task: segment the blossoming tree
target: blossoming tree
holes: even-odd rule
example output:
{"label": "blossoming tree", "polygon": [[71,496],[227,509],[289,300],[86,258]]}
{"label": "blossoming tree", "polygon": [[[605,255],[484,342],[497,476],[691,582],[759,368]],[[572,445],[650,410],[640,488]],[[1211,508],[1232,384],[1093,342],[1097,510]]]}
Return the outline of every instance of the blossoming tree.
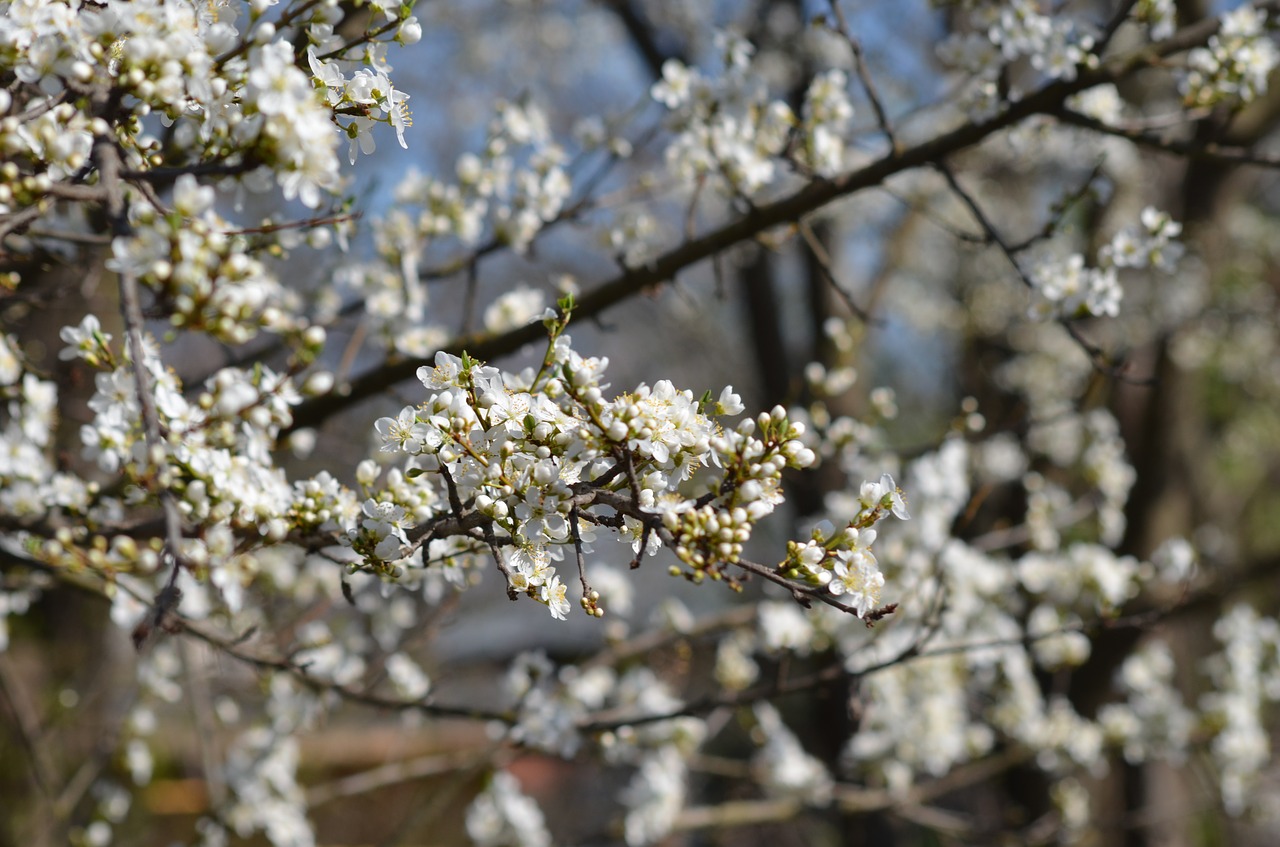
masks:
{"label": "blossoming tree", "polygon": [[[635,1],[397,5],[377,0],[9,0],[0,19],[0,394],[0,569],[1,833],[12,843],[356,843],[426,838],[491,845],[684,843],[680,834],[779,827],[827,843],[1145,842],[1202,832],[1265,844],[1275,798],[1267,716],[1280,691],[1280,625],[1272,615],[1280,388],[1271,156],[1259,148],[1274,129],[1272,1],[1216,13],[1164,0],[1072,4],[987,0],[926,6]],[[403,69],[453,50],[507,88],[476,122],[474,98]],[[689,351],[721,346],[753,361],[690,391]],[[335,754],[336,738],[372,739],[369,727],[390,728],[392,744]],[[395,185],[367,193],[358,179],[390,169]],[[642,358],[670,377],[628,380]],[[701,340],[664,360],[661,339]]]}

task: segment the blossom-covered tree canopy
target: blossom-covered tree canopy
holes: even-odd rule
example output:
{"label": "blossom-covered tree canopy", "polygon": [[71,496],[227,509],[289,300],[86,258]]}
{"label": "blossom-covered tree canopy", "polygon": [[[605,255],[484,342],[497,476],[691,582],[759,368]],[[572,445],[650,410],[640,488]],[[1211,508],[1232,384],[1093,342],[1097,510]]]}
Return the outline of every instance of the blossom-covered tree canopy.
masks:
{"label": "blossom-covered tree canopy", "polygon": [[44,845],[462,843],[483,845],[765,843],[785,833],[803,843],[1274,844],[1280,825],[1271,741],[1280,676],[1276,596],[1280,383],[1274,135],[1280,122],[1274,2],[962,0],[927,3],[629,0],[474,0],[443,5],[346,0],[0,0],[0,807],[0,843]]}

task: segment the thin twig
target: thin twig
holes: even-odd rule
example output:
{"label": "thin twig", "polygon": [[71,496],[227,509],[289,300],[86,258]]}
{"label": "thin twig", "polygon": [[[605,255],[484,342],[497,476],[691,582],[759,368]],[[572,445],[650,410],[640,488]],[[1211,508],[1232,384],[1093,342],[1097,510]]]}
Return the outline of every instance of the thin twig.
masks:
{"label": "thin twig", "polygon": [[875,114],[877,124],[889,142],[892,154],[899,150],[899,143],[870,73],[860,41],[852,34],[838,0],[829,0],[829,5],[836,23],[836,31],[845,38],[853,53],[855,70]]}
{"label": "thin twig", "polygon": [[467,750],[425,755],[412,759],[392,762],[309,788],[306,793],[306,804],[308,808],[314,808],[332,801],[370,793],[392,786],[434,776],[449,774],[491,761],[492,751],[485,749],[480,751]]}
{"label": "thin twig", "polygon": [[40,217],[44,210],[39,203],[29,207],[0,217],[0,238],[5,237],[11,233],[21,231],[33,221]]}
{"label": "thin twig", "polygon": [[822,275],[854,316],[864,323],[871,323],[870,317],[857,303],[836,277],[829,254],[806,220],[801,220],[796,227],[809,248]]}
{"label": "thin twig", "polygon": [[498,570],[502,575],[505,581],[508,598],[513,602],[518,599],[518,594],[512,581],[512,573],[509,567],[504,561],[491,524],[487,524],[483,527],[485,539]]}
{"label": "thin twig", "polygon": [[98,233],[91,233],[75,232],[67,230],[52,230],[36,227],[31,227],[24,232],[28,237],[56,240],[74,243],[98,246],[110,244],[112,240],[110,236]]}
{"label": "thin twig", "polygon": [[569,520],[572,540],[574,544],[576,564],[584,599],[589,597],[592,590],[585,577],[585,556],[580,532],[578,508],[575,506],[570,509]]}
{"label": "thin twig", "polygon": [[14,718],[14,729],[21,745],[27,753],[31,779],[37,790],[38,795],[46,802],[52,801],[54,789],[58,781],[57,770],[45,741],[38,714],[26,697],[23,686],[12,668],[9,656],[0,651],[0,692],[4,697]]}

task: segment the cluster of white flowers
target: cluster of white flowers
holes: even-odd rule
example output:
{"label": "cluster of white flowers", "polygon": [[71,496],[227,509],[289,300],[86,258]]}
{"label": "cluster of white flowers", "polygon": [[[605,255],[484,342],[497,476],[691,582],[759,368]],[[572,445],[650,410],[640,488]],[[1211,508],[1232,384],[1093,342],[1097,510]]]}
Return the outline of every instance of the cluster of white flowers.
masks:
{"label": "cluster of white flowers", "polygon": [[[889,577],[902,596],[928,597],[946,593],[940,621],[930,622],[924,609],[908,612],[877,638],[832,628],[830,614],[802,615],[792,606],[766,603],[759,608],[757,633],[734,631],[721,642],[716,674],[741,688],[755,678],[754,651],[789,651],[803,656],[834,641],[852,671],[874,668],[859,684],[861,723],[846,753],[854,771],[879,777],[890,789],[903,791],[921,776],[939,776],[1010,741],[1033,752],[1038,766],[1064,779],[1056,796],[1078,818],[1088,806],[1071,774],[1098,775],[1111,748],[1121,750],[1129,761],[1182,760],[1200,741],[1196,728],[1210,727],[1225,800],[1234,813],[1250,807],[1250,793],[1268,753],[1260,710],[1280,694],[1277,625],[1240,606],[1214,629],[1226,649],[1211,665],[1215,691],[1202,697],[1199,710],[1189,709],[1175,685],[1173,659],[1167,649],[1155,641],[1128,658],[1115,682],[1120,701],[1104,706],[1094,721],[1076,712],[1064,699],[1044,695],[1029,657],[1052,670],[1081,664],[1088,657],[1091,643],[1079,627],[1098,613],[1115,614],[1157,573],[1169,581],[1188,578],[1191,553],[1185,542],[1167,544],[1155,555],[1155,568],[1098,544],[1047,545],[1045,550],[1012,558],[983,552],[951,539],[937,563],[914,552],[935,515],[949,523],[967,498],[966,490],[940,484],[942,479],[962,480],[966,473],[957,468],[931,482],[936,459],[924,457],[908,470],[917,520],[897,525],[880,546],[893,551],[896,566]],[[1118,451],[1114,418],[1097,412],[1078,418],[1076,446],[1065,455],[1122,507],[1133,473]],[[939,654],[885,667],[883,662],[915,643]],[[953,650],[951,645],[989,641],[992,646]],[[1103,521],[1099,532],[1115,541],[1115,528]],[[953,441],[952,457],[963,457],[959,441]],[[799,758],[788,771],[801,772]]]}
{"label": "cluster of white flowers", "polygon": [[[291,422],[290,406],[301,400],[289,377],[260,365],[249,371],[226,367],[209,378],[199,396],[189,401],[174,373],[163,366],[156,350],[148,341],[140,352],[164,437],[163,443],[147,446],[132,357],[117,353],[95,318],[89,316],[77,327],[63,328],[64,357],[78,357],[98,369],[90,405],[96,416],[79,430],[86,457],[106,473],[119,474],[124,491],[108,494],[74,475],[57,472],[35,458],[7,474],[6,497],[22,493],[21,481],[28,483],[48,514],[76,518],[75,525],[42,545],[41,554],[52,562],[76,566],[94,560],[117,571],[153,573],[159,564],[156,550],[122,534],[95,535],[96,527],[118,521],[125,508],[155,501],[163,491],[175,495],[180,516],[205,528],[204,532],[184,539],[180,554],[194,566],[210,569],[228,604],[239,605],[242,585],[232,577],[241,567],[230,528],[249,529],[269,539],[282,539],[291,529],[343,528],[353,521],[354,497],[340,489],[328,474],[291,486],[271,457],[280,430]],[[35,397],[24,419],[28,428],[39,427],[34,413],[46,402]],[[24,437],[21,443],[37,446],[39,439]],[[50,384],[47,393],[50,409],[55,395]],[[81,544],[93,550],[86,559]]]}
{"label": "cluster of white flowers", "polygon": [[642,211],[628,210],[617,215],[609,231],[603,235],[603,240],[613,255],[617,256],[623,265],[629,267],[636,267],[641,265],[654,254],[656,237],[659,233],[657,223],[652,215]]}
{"label": "cluster of white flowers", "polygon": [[236,801],[225,814],[225,825],[242,838],[261,830],[272,844],[308,847],[315,844],[314,832],[305,815],[305,797],[297,781],[299,751],[297,739],[262,728],[256,728],[240,737],[227,758],[226,777],[229,789],[235,793]]}
{"label": "cluster of white flowers", "polygon": [[354,165],[358,151],[367,155],[373,153],[376,146],[371,130],[372,123],[387,123],[395,130],[400,147],[407,149],[404,134],[405,129],[412,124],[406,103],[408,95],[395,89],[385,72],[377,69],[358,69],[349,80],[344,76],[338,63],[321,61],[317,56],[315,48],[311,46],[307,52],[308,63],[315,78],[324,83],[329,106],[339,113],[354,111],[360,113],[345,125],[338,123],[350,140],[348,155],[349,162]]}
{"label": "cluster of white flowers", "polygon": [[[860,725],[845,754],[852,771],[877,778],[894,791],[904,790],[921,777],[937,777],[1010,741],[1035,754],[1037,765],[1063,778],[1098,773],[1110,748],[1123,748],[1133,756],[1179,757],[1193,744],[1191,728],[1201,718],[1184,708],[1166,670],[1148,681],[1136,656],[1117,682],[1124,700],[1103,710],[1095,722],[1076,712],[1065,700],[1043,693],[1033,661],[1050,670],[1080,665],[1090,654],[1090,641],[1080,626],[1100,614],[1116,614],[1155,572],[1152,567],[1098,544],[1076,543],[1063,547],[1057,537],[1041,551],[1014,556],[981,550],[947,536],[947,530],[969,498],[964,443],[954,438],[937,454],[924,456],[905,470],[915,515],[911,523],[892,523],[876,544],[892,552],[893,566],[887,575],[898,595],[919,598],[884,631],[869,633],[844,629],[829,611],[805,616],[785,604],[762,604],[754,632],[737,630],[721,641],[721,651],[750,685],[755,651],[807,654],[834,644],[853,673],[866,672],[859,684]],[[1077,424],[1082,434],[1068,460],[1087,474],[1132,474],[1111,440],[1114,420],[1086,416]],[[890,660],[916,645],[927,655],[897,665]],[[936,619],[930,617],[931,597],[946,597]],[[1150,720],[1149,732],[1135,723],[1133,713]],[[848,496],[834,499],[840,508],[849,509]],[[1122,499],[1128,487],[1118,485],[1115,496]],[[1161,556],[1187,555],[1184,549]]]}
{"label": "cluster of white flowers", "polygon": [[501,771],[492,774],[484,791],[478,794],[468,809],[465,821],[468,836],[480,847],[548,847],[552,842],[542,813],[534,801],[522,793],[518,781],[509,773]]}
{"label": "cluster of white flowers", "polygon": [[242,343],[254,337],[260,329],[279,334],[301,332],[306,326],[296,315],[298,306],[270,271],[246,249],[246,236],[230,235],[231,226],[214,212],[215,190],[198,184],[193,176],[183,175],[175,183],[172,214],[166,214],[146,203],[131,206],[132,234],[115,238],[107,268],[130,276],[155,289],[168,308],[173,325],[207,333],[230,343]]}
{"label": "cluster of white flowers", "polygon": [[[709,393],[700,400],[664,380],[606,400],[603,380],[607,359],[584,359],[571,349],[567,335],[557,336],[539,373],[505,374],[469,359],[440,352],[434,368],[420,367],[418,377],[432,393],[425,402],[374,424],[384,451],[412,456],[406,477],[433,485],[436,516],[409,516],[414,505],[387,491],[371,496],[364,506],[365,518],[347,533],[346,541],[374,567],[395,569],[394,561],[419,555],[412,527],[430,525],[448,515],[464,522],[489,521],[503,534],[484,538],[489,544],[511,545],[500,561],[511,590],[539,600],[559,619],[567,613],[566,587],[552,563],[569,544],[589,548],[602,517],[587,508],[598,503],[614,509],[619,540],[640,552],[640,541],[668,543],[685,568],[673,565],[672,572],[698,582],[707,577],[738,582],[729,567],[738,563],[754,524],[783,502],[779,484],[783,469],[807,467],[816,457],[800,440],[804,426],[790,421],[781,407],[725,430],[715,421],[718,416],[740,414],[743,405],[729,387],[714,401]],[[871,527],[891,513],[907,517],[901,493],[888,476],[864,486],[858,515],[839,533],[827,530],[801,553],[795,545],[778,573],[848,596],[859,616],[875,610],[884,581],[868,548],[876,536]],[[594,615],[604,612],[590,593],[582,603]],[[694,473],[713,466],[720,468],[718,474]]]}
{"label": "cluster of white flowers", "polygon": [[847,79],[843,71],[833,70],[816,75],[806,94],[801,122],[784,101],[772,98],[752,67],[753,46],[738,35],[719,31],[715,40],[723,62],[723,73],[710,77],[671,58],[662,67],[662,79],[651,88],[651,96],[671,111],[667,126],[676,135],[665,151],[668,165],[684,184],[692,186],[707,181],[729,195],[752,197],[777,179],[781,157],[795,151],[797,159],[819,174],[831,175],[842,169],[846,129],[853,113],[846,89]]}
{"label": "cluster of white flowers", "polygon": [[192,3],[167,3],[151,0],[138,3],[104,3],[82,10],[69,3],[20,0],[8,4],[0,32],[6,63],[23,83],[38,85],[44,95],[56,95],[68,88],[75,90],[107,73],[147,107],[172,117],[212,100],[213,57],[235,43],[234,12],[215,22]]}
{"label": "cluster of white flowers", "polygon": [[483,317],[484,328],[491,333],[500,333],[525,326],[544,314],[546,309],[545,295],[542,291],[521,285],[499,296],[486,308]]}
{"label": "cluster of white flowers", "polygon": [[860,511],[846,526],[837,532],[830,521],[822,521],[812,529],[810,540],[806,543],[790,542],[783,573],[790,577],[826,587],[831,594],[847,598],[862,617],[878,606],[884,577],[870,548],[878,535],[872,527],[890,513],[903,521],[909,518],[905,501],[890,475],[884,473],[878,482],[866,482],[862,485],[858,500]]}
{"label": "cluster of white flowers", "polygon": [[853,107],[848,96],[848,81],[846,73],[840,70],[832,69],[816,75],[805,94],[801,127],[804,146],[803,161],[821,176],[830,177],[844,170],[845,139],[853,114]]}
{"label": "cluster of white flowers", "polygon": [[464,245],[474,245],[486,231],[519,251],[525,250],[545,224],[557,217],[569,196],[572,186],[565,165],[567,158],[563,147],[554,141],[545,114],[536,104],[498,101],[481,154],[465,153],[456,162],[454,184],[414,173],[397,188],[396,198],[399,203],[423,208],[410,225],[419,240],[418,250],[427,239],[455,237]]}
{"label": "cluster of white flowers", "polygon": [[[396,206],[373,224],[373,235],[378,254],[378,261],[351,261],[335,270],[327,297],[332,302],[328,312],[335,313],[343,301],[362,300],[374,337],[387,348],[418,357],[430,357],[450,336],[442,326],[428,321],[428,294],[422,263],[433,246],[452,242],[472,250],[484,240],[508,245],[517,252],[525,252],[545,226],[560,215],[573,190],[564,149],[554,140],[542,110],[533,103],[499,102],[481,153],[464,152],[456,161],[453,181],[412,170],[395,187]],[[484,328],[496,333],[528,322],[542,312],[541,292],[521,286],[492,303],[483,316]]]}
{"label": "cluster of white flowers", "polygon": [[1221,789],[1224,804],[1231,813],[1240,814],[1247,808],[1261,772],[1270,758],[1270,742],[1264,719],[1264,709],[1280,700],[1280,624],[1273,618],[1264,618],[1251,608],[1241,603],[1215,622],[1214,635],[1224,647],[1211,661],[1210,666],[1215,689],[1201,697],[1200,706],[1216,730],[1211,746],[1214,759],[1220,769]]}
{"label": "cluster of white flowers", "polygon": [[1095,613],[1118,609],[1138,591],[1138,562],[1130,557],[1120,557],[1108,548],[1096,544],[1076,543],[1057,554],[1029,553],[1019,561],[1017,573],[1022,586],[1035,597],[1046,599],[1059,608]]}
{"label": "cluster of white flowers", "polygon": [[766,703],[756,704],[753,711],[763,740],[760,749],[751,763],[759,781],[772,795],[784,797],[797,797],[808,804],[819,807],[827,805],[832,797],[834,782],[826,767],[815,757],[806,752],[774,707]]}
{"label": "cluster of white flowers", "polygon": [[1045,318],[1052,317],[1117,316],[1123,293],[1114,268],[1086,267],[1084,255],[1074,253],[1063,259],[1045,259],[1033,266],[1028,275],[1034,287],[1035,302],[1030,311],[1032,317]]}
{"label": "cluster of white flowers", "polygon": [[298,198],[304,205],[313,208],[320,205],[323,191],[336,191],[339,187],[337,137],[334,131],[332,109],[323,102],[308,75],[296,67],[293,47],[288,42],[276,41],[249,50],[243,88],[244,108],[242,119],[229,127],[233,139],[264,161],[274,163],[286,199]]}
{"label": "cluster of white flowers", "polygon": [[1125,102],[1114,84],[1105,84],[1092,87],[1068,99],[1067,104],[1071,109],[1105,124],[1113,126],[1119,124],[1125,109]]}
{"label": "cluster of white flowers", "polygon": [[[88,161],[94,136],[106,132],[106,121],[93,119],[68,103],[60,103],[45,111],[33,108],[34,116],[25,120],[19,116],[9,116],[0,121],[0,131],[4,137],[6,154],[13,157],[26,156],[43,168],[43,177],[50,181],[63,180],[80,171]],[[0,185],[0,200],[7,207],[16,201],[23,206],[32,201],[34,193],[48,189],[48,184],[38,179],[31,183],[12,184],[19,171],[11,161],[6,173],[0,169],[0,175],[8,184]]]}
{"label": "cluster of white flowers", "polygon": [[1085,257],[1079,253],[1072,253],[1064,259],[1048,258],[1037,261],[1028,274],[1033,290],[1034,302],[1029,314],[1036,318],[1077,318],[1091,316],[1118,316],[1123,295],[1117,273],[1122,268],[1154,268],[1166,273],[1173,273],[1183,252],[1183,246],[1175,240],[1181,234],[1181,225],[1159,210],[1147,206],[1140,215],[1140,225],[1123,228],[1099,251],[1097,267],[1087,267]]}
{"label": "cluster of white flowers", "polygon": [[1266,12],[1244,4],[1223,16],[1219,32],[1210,38],[1207,46],[1191,50],[1187,57],[1187,67],[1182,82],[1186,103],[1192,106],[1211,106],[1225,100],[1248,102],[1267,92],[1267,78],[1280,61],[1280,53],[1266,31]]}
{"label": "cluster of white flowers", "polygon": [[1046,14],[1035,0],[1010,0],[1006,2],[976,4],[972,13],[974,21],[985,30],[986,36],[1000,51],[1006,61],[1012,61],[1020,57],[1030,57],[1033,66],[1052,79],[1074,79],[1078,68],[1096,63],[1096,57],[1092,55],[1094,40],[1093,35],[1081,31],[1080,25],[1072,19]]}
{"label": "cluster of white flowers", "polygon": [[669,834],[684,803],[688,790],[688,763],[676,748],[666,745],[642,760],[638,771],[622,796],[629,810],[624,820],[624,837],[629,847],[639,847],[657,842]]}
{"label": "cluster of white flowers", "polygon": [[1110,412],[1099,408],[1085,415],[1084,423],[1089,442],[1080,459],[1085,480],[1094,485],[1100,498],[1097,508],[1100,527],[1100,538],[1105,545],[1117,545],[1121,542],[1126,524],[1124,509],[1136,478],[1136,472],[1127,460],[1118,422]]}
{"label": "cluster of white flowers", "polygon": [[1160,642],[1152,641],[1126,659],[1120,670],[1118,684],[1126,698],[1124,702],[1108,704],[1100,710],[1098,718],[1110,743],[1120,745],[1126,760],[1135,763],[1158,757],[1180,760],[1185,754],[1195,725],[1195,716],[1186,706],[1174,683],[1175,659],[1167,646]]}
{"label": "cluster of white flowers", "polygon": [[[469,174],[483,183],[486,169],[493,174],[506,174],[508,179],[495,179],[493,216],[495,233],[502,242],[509,244],[518,252],[525,251],[543,225],[556,217],[569,197],[572,186],[564,165],[566,158],[563,149],[553,141],[544,115],[534,106],[500,101],[497,105],[497,113],[491,124],[485,152],[489,160],[487,169],[482,167],[479,174]],[[512,148],[528,150],[523,167],[518,167],[512,156]]]}
{"label": "cluster of white flowers", "polygon": [[989,729],[971,714],[965,704],[963,663],[953,658],[941,657],[908,664],[869,678],[862,689],[869,703],[857,734],[850,741],[846,751],[849,759],[870,771],[879,773],[892,790],[902,790],[909,787],[917,773],[941,775],[957,763],[982,754],[991,747],[993,739]]}
{"label": "cluster of white flowers", "polygon": [[1124,228],[1113,237],[1111,242],[1099,251],[1099,263],[1105,267],[1128,268],[1155,268],[1167,273],[1173,273],[1186,248],[1177,239],[1181,234],[1181,224],[1173,220],[1169,214],[1148,205],[1140,213],[1138,225]]}
{"label": "cluster of white flowers", "polygon": [[1029,59],[1032,66],[1049,79],[1074,80],[1080,68],[1096,66],[1097,58],[1093,53],[1095,38],[1088,27],[1067,16],[1052,13],[1036,0],[978,0],[962,4],[959,10],[967,19],[967,26],[957,27],[938,47],[939,58],[947,65],[965,73],[968,77],[957,99],[971,117],[980,121],[995,113],[1002,97],[1017,100],[1017,92],[1001,95],[998,81],[1005,67],[1020,59]]}
{"label": "cluster of white flowers", "polygon": [[[87,165],[94,140],[117,142],[127,168],[141,172],[162,164],[216,163],[247,172],[267,168],[289,198],[296,197],[312,208],[340,186],[337,151],[339,132],[367,151],[372,148],[371,127],[376,120],[392,124],[402,144],[407,118],[404,94],[395,90],[374,50],[365,51],[376,66],[345,79],[335,63],[316,59],[318,50],[344,58],[346,42],[334,32],[336,4],[319,4],[298,24],[327,97],[316,89],[311,78],[295,61],[292,29],[280,29],[254,12],[247,23],[238,21],[234,3],[213,7],[188,0],[127,2],[111,0],[80,9],[70,2],[7,2],[0,23],[0,58],[24,85],[4,91],[0,100],[0,143],[11,166],[0,177],[0,203],[4,209],[37,204],[49,191],[52,182],[70,179]],[[96,89],[115,86],[113,124],[82,107]],[[400,25],[396,36],[409,41],[419,29],[406,8],[388,12]],[[164,144],[150,133],[150,114],[157,114],[171,130]],[[244,185],[260,189],[262,179],[249,179]],[[338,111],[357,117],[338,120]]]}
{"label": "cluster of white flowers", "polygon": [[1147,25],[1150,37],[1154,40],[1162,40],[1172,35],[1176,27],[1176,8],[1174,0],[1139,0],[1132,12],[1133,18]]}
{"label": "cluster of white flowers", "polygon": [[[9,383],[6,421],[0,431],[0,490],[0,506],[20,521],[28,518],[37,519],[52,505],[74,511],[85,510],[90,500],[91,486],[77,476],[57,470],[46,453],[53,437],[57,414],[57,390],[55,384],[17,369]],[[3,345],[8,351],[9,341],[3,340]]]}
{"label": "cluster of white flowers", "polygon": [[[618,711],[639,720],[678,711],[682,703],[648,668],[636,667],[622,674],[607,666],[579,667],[568,665],[557,668],[543,653],[522,653],[513,660],[505,680],[506,694],[518,717],[506,732],[512,741],[570,759],[578,753],[584,741],[576,726],[596,710]],[[646,722],[603,733],[598,742],[605,758],[611,764],[636,766],[636,774],[621,796],[629,810],[624,821],[626,842],[637,847],[655,842],[667,834],[684,803],[688,756],[698,748],[706,734],[704,722],[688,716]],[[479,844],[509,845],[546,843],[547,836],[540,811],[532,800],[520,794],[513,778],[499,772],[488,788],[477,796],[467,811],[467,833]]]}

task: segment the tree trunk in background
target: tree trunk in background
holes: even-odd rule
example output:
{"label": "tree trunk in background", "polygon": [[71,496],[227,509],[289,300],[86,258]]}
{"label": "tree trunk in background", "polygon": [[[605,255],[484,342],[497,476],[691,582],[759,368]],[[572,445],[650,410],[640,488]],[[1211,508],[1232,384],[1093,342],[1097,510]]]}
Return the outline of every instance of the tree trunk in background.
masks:
{"label": "tree trunk in background", "polygon": [[[38,846],[68,843],[70,827],[86,821],[75,815],[77,803],[59,810],[57,803],[72,796],[65,791],[79,768],[92,759],[103,738],[116,735],[108,722],[121,716],[116,706],[122,685],[131,687],[134,675],[123,638],[101,638],[102,631],[115,632],[106,619],[110,609],[96,599],[66,588],[45,591],[27,619],[18,619],[17,626],[40,628],[41,640],[19,639],[4,657],[41,735],[34,740],[48,755],[53,783],[29,795],[42,799],[36,806],[4,809],[19,820],[25,820],[23,843]],[[93,419],[87,404],[94,391],[93,374],[78,361],[59,361],[61,327],[78,324],[86,311],[104,317],[103,331],[122,338],[112,277],[84,273],[83,268],[102,269],[101,250],[83,248],[77,257],[66,259],[34,276],[42,286],[38,291],[21,286],[15,296],[0,302],[4,325],[13,332],[34,365],[50,375],[58,387],[58,420],[53,436],[53,458],[60,469],[73,468],[92,479],[95,473],[81,458],[80,427]],[[74,691],[74,706],[30,697],[31,692]],[[20,792],[8,793],[0,783],[0,795],[20,796]],[[26,774],[9,772],[6,778],[26,778]],[[16,745],[6,729],[0,737]]]}

